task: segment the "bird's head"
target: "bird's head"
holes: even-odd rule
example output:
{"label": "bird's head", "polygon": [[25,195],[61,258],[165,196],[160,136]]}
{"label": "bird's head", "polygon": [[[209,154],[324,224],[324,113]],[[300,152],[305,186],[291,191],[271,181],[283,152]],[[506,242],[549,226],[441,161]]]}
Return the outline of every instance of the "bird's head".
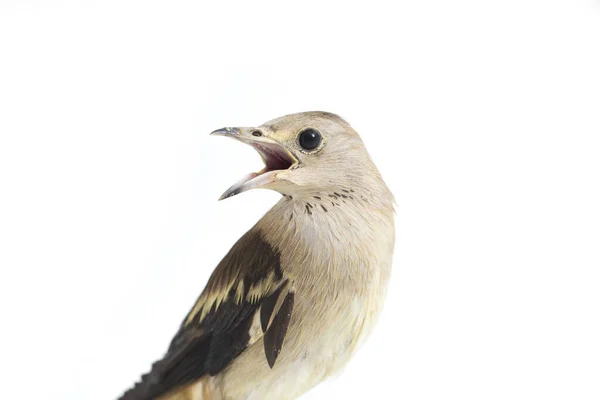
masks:
{"label": "bird's head", "polygon": [[286,195],[300,197],[326,193],[336,189],[350,191],[387,189],[378,171],[368,154],[359,136],[349,124],[337,115],[325,112],[305,112],[285,116],[269,121],[258,127],[233,127],[216,130],[212,134],[234,138],[254,147],[263,159],[265,166],[262,170],[247,175],[228,189],[219,199],[225,199],[254,188],[265,188],[274,190]]}

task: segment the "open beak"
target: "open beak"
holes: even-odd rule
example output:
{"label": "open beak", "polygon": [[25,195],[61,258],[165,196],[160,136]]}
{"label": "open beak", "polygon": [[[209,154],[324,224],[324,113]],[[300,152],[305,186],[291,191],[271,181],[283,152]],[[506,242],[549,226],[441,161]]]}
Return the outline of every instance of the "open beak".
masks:
{"label": "open beak", "polygon": [[291,153],[280,144],[272,139],[264,136],[261,131],[255,128],[222,128],[212,132],[211,135],[225,136],[233,138],[252,146],[260,155],[265,165],[261,171],[248,174],[237,182],[221,195],[220,200],[232,197],[238,194],[251,189],[265,187],[277,181],[277,174],[282,171],[287,170],[297,165],[298,161]]}

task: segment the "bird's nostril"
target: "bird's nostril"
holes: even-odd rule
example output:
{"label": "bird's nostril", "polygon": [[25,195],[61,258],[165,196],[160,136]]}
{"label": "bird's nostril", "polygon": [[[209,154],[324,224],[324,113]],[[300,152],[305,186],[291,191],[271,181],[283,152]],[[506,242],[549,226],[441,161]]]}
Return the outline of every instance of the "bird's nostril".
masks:
{"label": "bird's nostril", "polygon": [[262,132],[257,130],[256,130],[252,132],[252,135],[258,137],[262,136]]}

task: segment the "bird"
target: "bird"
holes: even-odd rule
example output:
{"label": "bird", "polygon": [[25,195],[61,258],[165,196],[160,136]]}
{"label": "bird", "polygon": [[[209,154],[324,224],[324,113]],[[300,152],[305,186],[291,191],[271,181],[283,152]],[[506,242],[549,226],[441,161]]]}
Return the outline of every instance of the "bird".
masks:
{"label": "bird", "polygon": [[337,376],[371,333],[383,308],[391,275],[395,238],[395,200],[357,132],[341,116],[323,111],[312,111],[285,115],[255,127],[229,127],[216,130],[211,135],[230,137],[253,147],[263,159],[264,167],[258,172],[248,174],[222,194],[220,201],[258,187],[281,193],[281,198],[258,222],[237,241],[216,267],[199,297],[181,324],[162,359],[158,360],[119,400],[289,400],[297,398],[330,376]]}

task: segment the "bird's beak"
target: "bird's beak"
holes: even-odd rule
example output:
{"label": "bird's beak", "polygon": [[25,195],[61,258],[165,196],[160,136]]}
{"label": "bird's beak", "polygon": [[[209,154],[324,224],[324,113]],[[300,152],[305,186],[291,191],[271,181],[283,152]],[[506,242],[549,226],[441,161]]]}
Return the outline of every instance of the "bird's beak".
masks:
{"label": "bird's beak", "polygon": [[298,162],[297,158],[287,149],[276,141],[265,136],[261,130],[256,128],[222,128],[212,132],[211,135],[225,136],[233,138],[252,146],[259,153],[265,164],[265,166],[261,171],[248,174],[237,182],[221,195],[220,200],[231,197],[248,190],[256,188],[267,188],[276,182],[278,173],[289,169],[296,166]]}

